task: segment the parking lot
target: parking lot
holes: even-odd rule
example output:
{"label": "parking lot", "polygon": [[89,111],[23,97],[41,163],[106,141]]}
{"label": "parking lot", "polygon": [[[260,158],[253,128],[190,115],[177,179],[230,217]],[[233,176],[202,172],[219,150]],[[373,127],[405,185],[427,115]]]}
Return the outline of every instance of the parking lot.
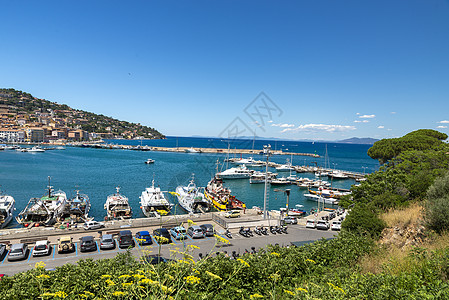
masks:
{"label": "parking lot", "polygon": [[[245,250],[250,251],[253,246],[257,250],[264,247],[269,244],[278,244],[282,246],[289,246],[293,242],[307,241],[316,240],[322,238],[330,238],[338,233],[334,231],[326,230],[306,229],[304,225],[289,225],[287,234],[283,233],[281,234],[255,235],[252,237],[244,237],[238,234],[238,229],[231,230],[232,238],[224,236],[222,230],[217,230],[219,236],[230,241],[229,245],[218,242],[215,236],[198,239],[192,239],[188,234],[184,240],[178,240],[172,239],[172,244],[159,244],[156,239],[152,236],[153,244],[148,246],[141,246],[134,237],[135,247],[131,249],[131,252],[138,260],[141,256],[161,253],[162,256],[174,258],[181,258],[180,254],[173,254],[172,250],[182,250],[188,248],[196,261],[200,255],[204,256],[220,251],[226,251],[229,255],[234,251],[239,254],[243,254]],[[39,262],[44,262],[48,270],[64,264],[69,263],[75,264],[79,259],[95,259],[112,258],[118,253],[128,251],[125,249],[120,249],[116,238],[116,248],[109,250],[101,250],[99,246],[100,234],[96,231],[87,231],[83,234],[72,235],[74,243],[75,249],[72,253],[58,253],[57,248],[57,236],[50,239],[52,248],[50,254],[46,256],[32,257],[32,250],[33,244],[28,245],[29,252],[24,260],[9,262],[5,253],[0,258],[0,273],[10,275],[31,269]],[[94,236],[97,247],[96,251],[88,252],[81,252],[79,238],[88,235]],[[137,231],[144,230],[148,230],[151,234],[154,228],[135,228],[131,230],[134,235]],[[199,249],[188,247],[188,245],[196,245]]]}

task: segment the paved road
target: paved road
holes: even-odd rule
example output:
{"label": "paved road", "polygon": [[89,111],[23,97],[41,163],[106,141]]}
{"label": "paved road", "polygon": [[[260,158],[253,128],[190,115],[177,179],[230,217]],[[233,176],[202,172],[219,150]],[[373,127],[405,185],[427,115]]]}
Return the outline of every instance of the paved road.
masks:
{"label": "paved road", "polygon": [[[174,245],[166,244],[161,246],[156,242],[151,246],[142,247],[136,243],[136,247],[130,251],[137,259],[151,250],[152,254],[156,254],[160,251],[163,256],[168,257],[174,255],[169,251],[177,249],[181,251],[188,245],[196,245],[201,249],[192,249],[192,254],[196,260],[201,252],[204,255],[218,251],[227,251],[228,255],[235,251],[241,254],[246,250],[250,250],[252,246],[259,250],[269,244],[278,244],[282,246],[290,245],[291,242],[300,241],[316,240],[322,238],[330,238],[338,233],[330,231],[322,231],[314,229],[307,229],[300,225],[290,225],[288,228],[288,234],[270,234],[266,236],[257,236],[246,238],[232,231],[233,238],[230,240],[231,244],[224,246],[216,245],[216,237],[210,237],[194,240],[189,237],[183,241],[173,241]],[[30,254],[25,260],[13,262],[8,262],[5,256],[0,257],[0,273],[10,275],[28,270],[34,267],[36,263],[42,261],[46,264],[46,268],[53,268],[68,263],[74,264],[81,259],[94,259],[111,258],[120,252],[125,252],[126,250],[117,248],[113,250],[100,250],[98,246],[96,251],[87,253],[81,253],[79,249],[79,242],[76,242],[76,248],[75,252],[66,254],[58,254],[53,247],[51,255],[42,257],[34,257]],[[179,254],[176,258],[181,258]]]}

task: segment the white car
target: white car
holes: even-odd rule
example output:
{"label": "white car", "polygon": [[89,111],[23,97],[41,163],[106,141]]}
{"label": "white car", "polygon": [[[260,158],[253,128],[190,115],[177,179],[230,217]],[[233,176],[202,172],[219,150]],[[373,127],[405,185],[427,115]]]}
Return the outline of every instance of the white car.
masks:
{"label": "white car", "polygon": [[329,222],[328,222],[324,220],[318,220],[316,224],[316,229],[328,230],[329,228]]}
{"label": "white car", "polygon": [[315,220],[311,220],[309,218],[306,222],[306,228],[310,228],[314,229],[316,228],[316,224]]}
{"label": "white car", "polygon": [[104,224],[105,223],[94,221],[86,221],[88,222],[84,223],[83,228],[86,230],[99,229],[105,227]]}
{"label": "white car", "polygon": [[33,246],[32,255],[34,256],[38,256],[49,255],[51,252],[51,248],[50,241],[46,240],[41,240],[43,241],[38,241],[36,242],[34,248]]}
{"label": "white car", "polygon": [[333,221],[331,225],[331,230],[335,230],[337,231],[341,230],[341,222],[339,221]]}

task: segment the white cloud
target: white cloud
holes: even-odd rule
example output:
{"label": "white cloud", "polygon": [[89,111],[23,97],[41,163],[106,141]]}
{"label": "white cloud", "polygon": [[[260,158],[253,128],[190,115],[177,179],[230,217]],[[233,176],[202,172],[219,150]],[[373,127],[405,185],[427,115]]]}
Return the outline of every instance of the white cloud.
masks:
{"label": "white cloud", "polygon": [[367,123],[370,121],[366,120],[362,120],[364,121],[360,120],[355,120],[354,123]]}
{"label": "white cloud", "polygon": [[366,119],[369,118],[375,118],[375,115],[373,114],[371,115],[362,115],[358,117],[361,118]]}
{"label": "white cloud", "polygon": [[447,126],[440,125],[435,128],[442,129],[448,128],[448,126]]}
{"label": "white cloud", "polygon": [[356,115],[360,115],[361,114],[357,112]]}
{"label": "white cloud", "polygon": [[285,123],[283,124],[271,124],[271,126],[276,127],[287,128],[291,128],[295,126],[294,124],[289,124]]}
{"label": "white cloud", "polygon": [[384,129],[384,126],[381,125],[376,128],[380,129]]}
{"label": "white cloud", "polygon": [[396,114],[396,112],[391,112],[391,114]]}
{"label": "white cloud", "polygon": [[444,121],[440,121],[437,123],[444,124],[449,124],[449,120],[442,120]]}
{"label": "white cloud", "polygon": [[308,133],[317,132],[342,132],[347,131],[354,130],[357,128],[354,126],[338,125],[316,124],[307,124],[303,125],[299,125],[298,127],[294,128],[286,128],[281,131],[281,133],[288,132],[288,131],[299,132],[310,132]]}
{"label": "white cloud", "polygon": [[268,123],[273,123],[273,120],[269,120]]}

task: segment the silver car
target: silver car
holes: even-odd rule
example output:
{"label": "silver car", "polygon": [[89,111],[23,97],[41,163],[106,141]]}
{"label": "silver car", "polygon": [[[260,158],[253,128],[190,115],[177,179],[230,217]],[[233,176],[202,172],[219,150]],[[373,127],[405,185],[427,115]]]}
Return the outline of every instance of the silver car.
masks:
{"label": "silver car", "polygon": [[327,221],[323,220],[318,220],[316,224],[316,229],[327,230],[329,229],[329,223]]}
{"label": "silver car", "polygon": [[106,234],[102,236],[100,240],[100,249],[115,249],[116,245],[116,243],[114,239],[112,234]]}
{"label": "silver car", "polygon": [[8,261],[13,261],[26,259],[29,253],[29,251],[27,245],[23,243],[19,243],[21,244],[13,244],[11,247],[7,257]]}
{"label": "silver car", "polygon": [[189,230],[188,228],[187,232],[192,238],[204,238],[205,236],[203,230],[200,226],[196,225],[189,227]]}

